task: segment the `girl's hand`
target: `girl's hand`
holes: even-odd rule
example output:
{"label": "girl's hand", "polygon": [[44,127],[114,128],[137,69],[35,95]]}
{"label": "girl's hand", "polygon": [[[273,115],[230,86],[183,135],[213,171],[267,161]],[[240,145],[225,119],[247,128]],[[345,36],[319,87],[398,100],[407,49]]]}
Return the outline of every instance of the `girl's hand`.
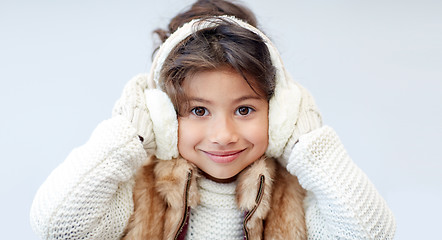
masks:
{"label": "girl's hand", "polygon": [[313,98],[309,92],[304,88],[302,86],[298,85],[301,91],[301,100],[298,114],[298,118],[296,119],[294,131],[293,132],[284,148],[282,156],[278,158],[278,162],[283,166],[286,167],[289,159],[294,147],[298,142],[300,137],[322,126],[322,118]]}
{"label": "girl's hand", "polygon": [[149,111],[146,105],[144,91],[147,86],[147,75],[138,75],[129,81],[124,88],[121,98],[117,101],[113,109],[113,116],[117,115],[121,115],[125,117],[129,121],[130,121],[133,127],[136,128],[137,132],[145,150],[149,153],[153,153],[156,147],[154,136],[152,128],[152,122],[150,116]]}

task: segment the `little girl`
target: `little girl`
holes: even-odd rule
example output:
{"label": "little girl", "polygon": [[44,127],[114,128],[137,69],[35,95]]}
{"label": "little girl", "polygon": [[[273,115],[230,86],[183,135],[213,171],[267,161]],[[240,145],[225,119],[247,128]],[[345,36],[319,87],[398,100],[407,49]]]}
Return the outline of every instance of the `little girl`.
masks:
{"label": "little girl", "polygon": [[86,144],[74,150],[37,191],[31,210],[31,221],[34,231],[43,239],[392,239],[395,231],[394,217],[385,202],[365,175],[350,159],[335,132],[329,127],[323,126],[319,112],[310,94],[290,78],[274,45],[256,26],[255,16],[246,8],[223,0],[199,0],[190,9],[171,20],[168,31],[156,30],[164,42],[156,53],[149,75],[139,75],[128,83],[114,109],[112,118],[99,124]]}

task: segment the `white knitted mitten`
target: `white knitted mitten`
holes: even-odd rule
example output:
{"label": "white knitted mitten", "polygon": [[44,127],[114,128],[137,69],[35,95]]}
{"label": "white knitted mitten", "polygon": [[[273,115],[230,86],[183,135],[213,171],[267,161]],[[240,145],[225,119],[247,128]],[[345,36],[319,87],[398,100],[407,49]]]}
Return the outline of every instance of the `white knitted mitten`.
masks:
{"label": "white knitted mitten", "polygon": [[300,90],[301,94],[301,98],[298,116],[295,123],[295,127],[285,147],[284,148],[282,156],[277,159],[282,166],[287,166],[288,160],[293,148],[298,141],[299,137],[304,134],[308,133],[322,126],[322,118],[320,113],[315,103],[314,99],[308,91],[304,88],[298,84],[297,85]]}
{"label": "white knitted mitten", "polygon": [[297,176],[300,183],[307,191],[307,196],[305,200],[306,218],[309,239],[392,239],[395,231],[395,221],[392,213],[383,199],[365,174],[351,160],[335,131],[331,127],[324,126],[300,137],[298,142],[295,146],[288,162],[287,168],[290,173]]}
{"label": "white knitted mitten", "polygon": [[113,116],[117,115],[121,115],[131,122],[132,126],[136,129],[145,150],[149,153],[153,153],[156,147],[154,136],[152,128],[152,123],[147,106],[146,106],[144,90],[147,88],[147,75],[140,74],[129,81],[124,88],[121,98],[117,101],[113,109]]}

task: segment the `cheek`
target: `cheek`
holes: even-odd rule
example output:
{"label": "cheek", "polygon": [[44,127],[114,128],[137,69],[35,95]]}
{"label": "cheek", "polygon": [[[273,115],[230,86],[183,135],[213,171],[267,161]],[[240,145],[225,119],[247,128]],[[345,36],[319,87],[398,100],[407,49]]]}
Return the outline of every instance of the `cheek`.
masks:
{"label": "cheek", "polygon": [[181,155],[185,156],[187,152],[194,148],[194,146],[198,141],[199,136],[198,135],[199,132],[196,125],[192,123],[193,122],[187,119],[179,119],[178,122],[178,149]]}
{"label": "cheek", "polygon": [[267,149],[268,143],[268,119],[266,115],[256,120],[258,121],[253,124],[249,124],[249,129],[247,129],[247,134],[249,139],[253,142],[255,146],[262,148],[265,151]]}
{"label": "cheek", "polygon": [[259,144],[263,146],[264,150],[266,150],[268,145],[268,121],[266,120],[267,121],[263,121],[260,129],[256,131],[257,133],[257,134],[256,138],[258,142],[257,144]]}
{"label": "cheek", "polygon": [[184,148],[185,143],[189,141],[186,141],[187,135],[186,137],[187,133],[185,130],[186,128],[186,121],[184,120],[179,119],[178,122],[178,149],[180,153],[183,148]]}

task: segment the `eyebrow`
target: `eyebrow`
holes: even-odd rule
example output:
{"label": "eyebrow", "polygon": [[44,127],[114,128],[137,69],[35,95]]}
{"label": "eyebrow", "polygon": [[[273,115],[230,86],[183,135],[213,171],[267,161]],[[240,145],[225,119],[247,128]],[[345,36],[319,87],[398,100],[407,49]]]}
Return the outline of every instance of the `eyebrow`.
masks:
{"label": "eyebrow", "polygon": [[234,102],[241,102],[247,100],[263,100],[263,98],[258,96],[250,95],[246,95],[234,100]]}
{"label": "eyebrow", "polygon": [[[240,97],[236,99],[232,102],[237,103],[247,100],[263,100],[263,98],[258,96],[250,95],[246,95],[241,97]],[[202,98],[195,97],[191,97],[187,100],[191,101],[202,102],[200,103],[211,104],[212,102],[212,101]]]}
{"label": "eyebrow", "polygon": [[189,100],[187,101],[194,101],[203,103],[210,104],[211,102],[212,101],[201,98],[196,97],[192,97],[187,99]]}

